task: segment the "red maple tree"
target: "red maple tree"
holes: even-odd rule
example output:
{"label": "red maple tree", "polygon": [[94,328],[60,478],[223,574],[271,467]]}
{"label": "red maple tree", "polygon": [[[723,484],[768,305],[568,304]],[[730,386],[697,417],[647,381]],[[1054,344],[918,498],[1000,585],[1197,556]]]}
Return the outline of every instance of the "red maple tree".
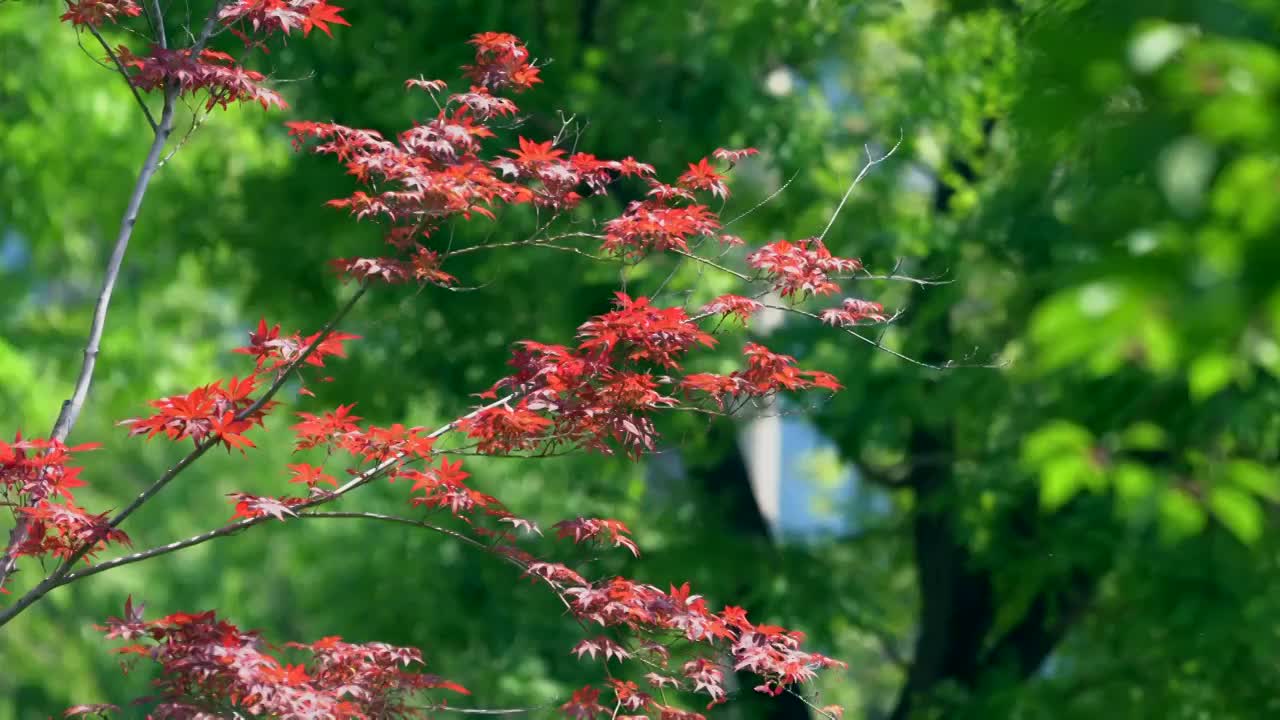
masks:
{"label": "red maple tree", "polygon": [[[574,692],[559,709],[567,718],[701,718],[678,705],[700,694],[706,708],[726,701],[725,673],[755,672],[761,693],[803,692],[801,685],[839,662],[804,648],[802,634],[750,621],[740,607],[715,608],[686,584],[661,587],[625,577],[588,578],[568,565],[523,549],[522,536],[541,534],[538,523],[468,484],[469,473],[441,453],[446,438],[482,455],[516,455],[576,450],[641,457],[656,447],[655,415],[678,406],[720,414],[783,391],[837,391],[837,379],[758,344],[746,345],[741,369],[725,374],[683,372],[688,356],[716,345],[719,326],[728,317],[745,324],[767,306],[821,320],[859,338],[858,326],[890,321],[879,304],[857,299],[813,313],[801,303],[840,291],[839,281],[863,270],[859,260],[833,256],[820,237],[767,244],[747,254],[741,271],[698,253],[703,247],[743,245],[700,197],[727,198],[729,170],[757,151],[717,149],[665,184],[652,166],[629,157],[614,161],[562,148],[559,139],[519,138],[515,149],[490,148],[491,122],[520,112],[511,96],[538,85],[540,68],[518,37],[494,31],[474,36],[475,62],[462,68],[470,84],[455,93],[444,80],[409,79],[405,88],[430,94],[439,112],[394,136],[327,122],[286,122],[296,146],[335,157],[360,187],[328,204],[382,225],[386,246],[363,257],[333,259],[332,270],[356,287],[342,309],[319,331],[286,333],[263,319],[237,352],[253,358],[240,375],[150,402],[144,415],[121,421],[130,434],[192,444],[188,453],[121,511],[95,514],[74,505],[82,455],[98,445],[65,443],[85,404],[111,295],[142,200],[169,144],[177,100],[196,96],[208,110],[246,101],[283,109],[285,100],[231,54],[206,47],[224,29],[242,41],[246,55],[283,36],[349,25],[343,9],[324,0],[239,0],[218,2],[185,48],[170,43],[161,4],[119,0],[68,0],[63,20],[94,36],[137,100],[155,135],[124,216],[91,327],[81,374],[49,437],[0,442],[0,489],[15,521],[0,566],[0,590],[11,596],[0,609],[1,626],[57,588],[104,571],[177,551],[271,521],[291,523],[305,517],[359,517],[439,532],[498,556],[558,597],[583,629],[583,640],[565,651],[600,662],[603,682]],[[250,456],[254,441],[280,413],[279,391],[287,381],[346,353],[357,336],[336,330],[362,296],[385,284],[454,285],[449,258],[491,246],[455,247],[432,239],[441,227],[528,204],[551,218],[533,238],[500,244],[572,251],[606,261],[637,263],[654,254],[674,253],[741,281],[740,293],[723,295],[693,313],[655,298],[617,293],[614,309],[584,321],[566,345],[518,340],[510,362],[512,373],[478,395],[485,404],[440,427],[362,424],[352,403],[314,412],[298,411],[291,429],[300,461],[287,466],[293,491],[274,496],[231,493],[227,521],[203,533],[88,564],[90,559],[132,544],[122,525],[205,453],[218,446]],[[127,642],[116,652],[158,666],[155,696],[143,700],[153,718],[210,718],[230,714],[285,718],[372,718],[425,716],[468,691],[458,683],[421,672],[419,651],[376,643],[348,644],[338,638],[274,645],[210,611],[144,619],[142,604],[127,600],[122,614],[101,626],[107,638]],[[639,183],[647,193],[593,233],[553,231],[555,219],[618,182]],[[627,525],[610,518],[574,517],[553,524],[559,539],[642,554]],[[378,480],[404,481],[405,515],[328,510],[324,507]],[[109,46],[99,28],[145,16],[155,34],[145,49]],[[19,595],[8,589],[21,558],[51,559],[53,569]],[[446,530],[431,519],[442,513],[460,519],[464,532]],[[113,705],[81,705],[66,714],[107,714]],[[158,117],[143,94],[160,95]],[[339,458],[354,466],[340,483]]]}

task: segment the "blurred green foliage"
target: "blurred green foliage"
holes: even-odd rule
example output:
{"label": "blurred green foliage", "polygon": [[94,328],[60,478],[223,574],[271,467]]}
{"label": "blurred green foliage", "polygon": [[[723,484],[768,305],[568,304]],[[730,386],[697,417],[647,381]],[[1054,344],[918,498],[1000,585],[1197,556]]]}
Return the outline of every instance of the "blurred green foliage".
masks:
{"label": "blurred green foliage", "polygon": [[[833,251],[917,276],[945,275],[949,285],[857,284],[855,292],[905,310],[883,343],[923,362],[961,365],[941,372],[903,361],[830,330],[788,322],[769,342],[837,375],[849,388],[811,413],[841,455],[815,459],[818,476],[852,462],[883,503],[850,509],[851,535],[779,546],[731,531],[738,519],[695,487],[655,494],[635,465],[598,458],[470,462],[481,484],[531,518],[598,512],[631,522],[646,553],[638,564],[603,558],[592,569],[630,572],[657,584],[689,580],[716,600],[747,604],[755,616],[802,629],[852,668],[823,682],[820,703],[843,702],[853,718],[1256,718],[1280,714],[1280,411],[1280,7],[1265,0],[933,0],[511,3],[458,0],[436,3],[361,3],[331,41],[292,41],[269,60],[294,108],[282,116],[247,108],[213,115],[162,171],[146,202],[113,309],[89,408],[74,437],[105,441],[87,471],[86,507],[117,507],[178,456],[178,448],[127,440],[113,422],[139,413],[145,401],[237,372],[232,348],[259,316],[296,328],[316,328],[335,309],[342,290],[320,270],[327,259],[368,247],[375,233],[322,206],[350,185],[331,162],[291,153],[280,120],[306,117],[395,132],[432,109],[400,83],[418,75],[454,80],[471,32],[514,31],[549,65],[544,86],[522,98],[523,134],[549,138],[573,114],[579,147],[603,157],[637,156],[669,175],[718,146],[756,145],[764,157],[743,166],[728,218],[795,180],[733,229],[751,244],[818,233],[870,152],[905,141],[856,191],[828,235]],[[160,613],[214,607],[278,640],[333,635],[422,646],[433,670],[461,681],[489,706],[547,703],[593,674],[566,653],[575,627],[538,588],[514,583],[508,567],[439,538],[357,524],[267,527],[65,588],[0,632],[0,719],[45,717],[68,704],[118,699],[145,688],[146,677],[124,678],[90,624],[116,612],[130,592]],[[0,5],[0,387],[5,432],[41,433],[73,381],[102,265],[147,137],[131,96],[58,21],[55,4],[11,0]],[[361,305],[349,329],[366,337],[303,410],[355,400],[366,418],[429,425],[453,416],[498,375],[513,339],[561,340],[607,301],[619,272],[584,259],[528,253],[484,254],[450,271],[485,289],[466,293],[381,291]],[[252,456],[204,460],[127,528],[144,545],[166,542],[225,520],[228,491],[279,491],[290,446],[279,432]],[[675,268],[672,293],[694,286],[696,270],[663,260],[626,278],[651,289]],[[666,426],[668,442],[714,457],[702,420],[677,419]],[[534,220],[518,213],[457,231],[523,237]],[[360,509],[397,508],[396,488],[375,488]],[[593,206],[604,219],[628,198],[608,197]]]}

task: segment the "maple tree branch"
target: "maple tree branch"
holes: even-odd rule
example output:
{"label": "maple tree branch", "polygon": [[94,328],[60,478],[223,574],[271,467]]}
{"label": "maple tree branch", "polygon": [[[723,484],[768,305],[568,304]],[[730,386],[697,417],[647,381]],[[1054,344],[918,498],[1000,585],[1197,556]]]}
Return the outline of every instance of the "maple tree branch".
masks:
{"label": "maple tree branch", "polygon": [[[75,582],[108,570],[165,555],[223,537],[228,537],[248,528],[275,520],[267,515],[234,522],[184,539],[99,563],[82,570],[66,574],[60,578],[50,589]],[[298,512],[293,518],[359,518],[401,523],[432,530],[455,538],[482,549],[489,549],[484,544],[455,531],[423,521],[377,513],[348,511]],[[335,498],[326,495],[322,502],[327,502]]]}
{"label": "maple tree branch", "polygon": [[[86,546],[72,556],[38,585],[0,614],[0,627],[51,590],[111,569],[153,558],[234,534],[240,531],[273,519],[269,516],[261,516],[229,523],[221,527],[174,542],[105,561],[76,572],[69,570],[92,546]],[[381,476],[404,457],[404,453],[398,453],[356,476],[334,491],[312,498],[296,507],[299,511],[329,503]],[[216,437],[200,445],[140,495],[128,509],[130,513],[215,444]],[[476,409],[434,430],[428,437],[437,438],[454,429],[457,424],[478,414],[508,402],[518,396],[514,393]],[[331,513],[297,513],[296,517],[334,517]],[[123,511],[112,522],[113,527],[119,524],[128,513]],[[341,317],[341,313],[327,325],[326,335]],[[358,295],[343,308],[343,314],[353,306]],[[315,348],[325,338],[322,334],[310,347]],[[482,547],[488,547],[464,536],[459,537]],[[309,353],[305,353],[295,361],[294,365],[302,362]],[[247,415],[258,408],[251,407],[242,412]],[[277,390],[283,381],[278,381],[271,391]],[[440,527],[441,532],[448,534],[454,532]]]}
{"label": "maple tree branch", "polygon": [[[207,16],[199,38],[192,44],[191,53],[192,58],[198,57],[211,38],[217,25],[217,20],[219,12],[228,0],[217,0]],[[163,33],[163,27],[160,32]]]}
{"label": "maple tree branch", "polygon": [[154,29],[158,35],[158,43],[162,49],[168,49],[168,41],[166,31],[164,24],[164,15],[159,0],[152,0],[153,23]]}
{"label": "maple tree branch", "polygon": [[97,39],[130,89],[136,101],[143,113],[154,134],[159,133],[159,126],[150,109],[145,102],[137,86],[132,83],[126,68],[95,26],[91,24],[87,26],[92,35]]}
{"label": "maple tree branch", "polygon": [[353,511],[313,511],[300,513],[296,516],[303,518],[330,519],[363,519],[402,524],[430,530],[450,537],[486,551],[490,551],[490,547],[483,543],[461,533],[432,523],[399,516],[373,512]]}
{"label": "maple tree branch", "polygon": [[[163,110],[150,147],[126,206],[114,246],[108,262],[102,286],[96,302],[82,363],[72,396],[63,403],[50,435],[52,440],[65,441],[82,411],[93,376],[109,305],[144,197],[172,128],[177,88],[170,86],[165,89]],[[4,586],[17,567],[18,549],[26,539],[29,525],[26,515],[19,513],[0,564],[0,587]],[[29,503],[34,504],[40,498],[29,498]]]}
{"label": "maple tree branch", "polygon": [[[895,357],[920,367],[937,371],[961,368],[998,368],[1007,366],[1007,362],[972,363],[973,364],[959,363],[949,360],[940,364],[932,364],[906,355],[883,344],[883,332],[879,338],[874,339],[850,327],[837,327],[836,329],[853,336],[876,349],[883,351]],[[821,316],[815,313],[795,307],[770,304],[766,303],[762,305],[766,308],[797,314],[822,322]],[[898,312],[889,320],[896,319],[902,312]],[[853,327],[864,327],[868,325]]]}
{"label": "maple tree branch", "polygon": [[695,254],[673,248],[669,250],[675,254],[695,261],[731,275],[745,282],[751,282],[752,278],[745,274],[719,264],[713,261]]}
{"label": "maple tree branch", "polygon": [[92,380],[110,301],[144,197],[155,172],[162,152],[172,128],[177,88],[166,88],[164,105],[156,133],[127,204],[94,311],[88,339],[84,352],[84,360],[71,398],[64,402],[51,434],[52,440],[65,441],[80,415]]}
{"label": "maple tree branch", "polygon": [[[470,246],[448,251],[441,259],[446,259],[454,256],[467,254],[478,251],[512,247],[531,247],[551,249],[576,254],[595,260],[606,262],[621,262],[619,260],[605,256],[596,255],[577,248],[552,244],[548,241],[527,240],[493,243]],[[553,240],[571,236],[565,235],[547,239]]]}
{"label": "maple tree branch", "polygon": [[[109,561],[93,567],[92,571],[70,572],[72,567],[96,545],[98,538],[93,538],[69,555],[57,568],[10,607],[0,613],[0,627],[53,589],[69,582],[68,577],[76,579],[122,564]],[[236,419],[242,420],[264,407],[283,386],[296,369],[320,346],[369,288],[367,283],[362,283],[360,287],[330,320],[307,348],[277,373],[275,381],[254,403],[237,414]],[[158,493],[184,470],[217,444],[218,436],[212,435],[200,443],[144,490],[127,506],[113,517],[109,523],[112,528],[118,527],[134,512]],[[193,545],[236,531],[255,523],[234,523],[217,530],[166,546],[164,552],[143,551],[119,560],[131,558],[130,563]],[[16,549],[20,540],[11,544],[10,549],[13,553],[12,564],[16,568]],[[391,465],[388,463],[373,470],[380,472]],[[21,524],[14,529],[15,534],[21,526],[25,537],[25,525]]]}

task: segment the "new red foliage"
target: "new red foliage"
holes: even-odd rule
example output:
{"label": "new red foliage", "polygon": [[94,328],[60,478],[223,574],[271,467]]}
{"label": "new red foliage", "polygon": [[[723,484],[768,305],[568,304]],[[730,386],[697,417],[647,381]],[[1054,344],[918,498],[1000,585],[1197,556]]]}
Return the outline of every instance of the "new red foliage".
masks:
{"label": "new red foliage", "polygon": [[[521,92],[542,81],[526,46],[512,34],[489,32],[474,36],[475,62],[462,68],[473,84],[452,95],[443,80],[409,79],[405,88],[427,91],[440,106],[435,116],[393,137],[327,122],[288,121],[294,145],[335,157],[363,189],[328,204],[384,224],[389,255],[332,260],[339,276],[361,282],[353,303],[375,282],[453,285],[458,280],[442,268],[459,249],[429,248],[433,232],[449,221],[494,217],[501,207],[528,204],[557,216],[626,177],[646,183],[648,194],[602,225],[604,234],[566,233],[599,242],[599,251],[629,263],[669,251],[746,281],[756,295],[722,294],[694,315],[652,297],[616,293],[614,308],[582,323],[568,346],[520,340],[510,362],[513,372],[480,395],[490,402],[441,427],[361,425],[352,403],[317,413],[297,411],[294,451],[325,456],[288,464],[289,483],[307,487],[302,496],[233,492],[233,521],[216,530],[104,563],[109,568],[170,552],[272,520],[294,524],[305,516],[362,517],[434,530],[495,554],[556,594],[583,630],[595,623],[614,635],[584,638],[570,650],[581,658],[618,663],[662,693],[667,689],[705,695],[711,707],[726,700],[725,673],[748,670],[760,677],[759,692],[779,694],[840,663],[801,647],[802,634],[754,623],[735,605],[716,612],[685,583],[666,590],[622,576],[596,580],[519,545],[514,531],[539,536],[538,526],[471,484],[461,461],[446,458],[441,437],[467,438],[475,453],[499,455],[577,449],[639,457],[657,447],[656,413],[677,407],[723,412],[727,401],[806,389],[837,391],[841,385],[828,373],[797,368],[796,359],[747,342],[744,367],[726,374],[682,372],[691,354],[717,346],[715,333],[726,316],[747,323],[770,290],[794,301],[838,291],[838,275],[862,269],[859,260],[834,257],[819,238],[765,245],[745,257],[755,279],[695,254],[704,241],[732,248],[744,240],[721,232],[718,214],[698,201],[700,192],[728,199],[727,172],[757,150],[719,150],[700,160],[670,184],[658,181],[654,167],[631,158],[606,160],[560,147],[560,139],[517,138],[517,148],[485,152],[496,133],[487,123],[519,112],[503,91]],[[275,647],[209,612],[145,620],[130,598],[123,614],[104,626],[108,638],[137,642],[117,652],[160,666],[151,718],[204,718],[231,711],[282,718],[380,718],[424,715],[441,706],[440,689],[466,694],[462,686],[408,669],[423,662],[418,650],[329,638]],[[5,556],[50,557],[62,563],[0,622],[74,578],[67,567],[129,538],[117,525],[210,447],[254,448],[245,434],[279,405],[272,397],[300,370],[346,356],[345,342],[359,337],[332,329],[345,310],[324,330],[305,337],[260,320],[247,345],[232,351],[254,359],[248,373],[149,402],[153,414],[123,421],[132,435],[193,441],[195,449],[128,508],[110,520],[73,505],[73,491],[84,484],[71,456],[96,446],[67,446],[57,439],[0,442],[0,490],[26,528]],[[284,100],[228,54],[206,48],[208,31],[189,48],[169,47],[163,37],[142,57],[122,47],[114,55],[134,89],[184,95],[207,92],[206,108],[251,100],[283,109]],[[252,50],[273,36],[348,25],[342,8],[320,0],[238,0],[220,5],[208,25],[228,28]],[[569,718],[702,718],[641,691],[636,681],[610,674],[604,686],[579,688],[559,709]],[[417,517],[314,510],[379,478],[409,481],[404,503]],[[641,552],[627,524],[613,518],[577,517],[555,523],[557,538]],[[69,1],[63,19],[76,27],[121,21],[141,14],[133,0]],[[889,320],[876,302],[850,299],[813,317],[837,326]],[[324,467],[335,455],[352,465],[342,483]],[[111,705],[80,705],[67,714],[108,713]],[[428,523],[436,512],[459,531]],[[601,704],[601,688],[612,694],[610,705]]]}

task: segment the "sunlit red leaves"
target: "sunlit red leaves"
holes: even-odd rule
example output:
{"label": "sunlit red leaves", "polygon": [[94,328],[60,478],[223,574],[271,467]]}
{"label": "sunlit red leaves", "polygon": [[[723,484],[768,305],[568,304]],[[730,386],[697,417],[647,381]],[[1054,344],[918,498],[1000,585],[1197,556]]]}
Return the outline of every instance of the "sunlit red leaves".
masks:
{"label": "sunlit red leaves", "polygon": [[586,588],[589,584],[580,574],[563,564],[547,562],[532,562],[527,565],[524,575],[538,578],[558,586],[565,583]]}
{"label": "sunlit red leaves", "polygon": [[225,53],[204,48],[197,57],[190,49],[153,47],[143,56],[136,55],[126,47],[120,46],[115,50],[121,63],[132,72],[129,82],[143,91],[162,89],[172,82],[183,95],[203,91],[207,92],[206,109],[210,110],[216,106],[226,107],[233,102],[259,102],[265,109],[274,106],[283,109],[288,105],[279,94],[263,85],[264,75],[236,64],[233,57]]}
{"label": "sunlit red leaves", "polygon": [[431,456],[435,441],[428,430],[420,426],[408,427],[398,423],[387,427],[371,426],[363,432],[349,432],[339,436],[337,445],[340,449],[357,456],[363,461],[379,463],[404,456],[410,456],[425,460]]}
{"label": "sunlit red leaves", "polygon": [[678,307],[664,308],[657,307],[646,297],[633,298],[619,291],[616,295],[616,309],[582,324],[578,330],[581,350],[615,352],[630,362],[650,362],[665,368],[679,368],[678,358],[695,345],[715,346],[715,339],[688,321],[689,317],[683,309]]}
{"label": "sunlit red leaves", "polygon": [[87,560],[110,543],[130,544],[129,537],[123,532],[113,527],[108,520],[108,512],[94,515],[68,501],[61,504],[42,499],[30,506],[18,508],[28,521],[26,538],[17,548],[17,556],[52,557],[66,560],[82,548],[90,548],[85,554]]}
{"label": "sunlit red leaves", "polygon": [[195,389],[188,393],[155,400],[148,403],[158,411],[149,417],[128,419],[118,423],[129,427],[130,436],[145,435],[149,438],[162,434],[175,442],[190,438],[197,444],[212,434],[217,435],[217,441],[228,449],[253,447],[253,443],[242,435],[254,425],[262,426],[265,414],[275,405],[274,401],[266,403],[252,412],[242,417],[255,403],[251,395],[257,388],[257,376],[250,375],[242,379],[233,378],[224,385],[222,380]]}
{"label": "sunlit red leaves", "polygon": [[[750,624],[741,608],[727,607],[719,614],[711,612],[702,596],[692,594],[687,583],[664,592],[655,587],[619,577],[603,583],[570,587],[561,593],[569,599],[571,609],[578,618],[608,627],[626,627],[640,636],[663,637],[673,630],[689,641],[707,646],[706,654],[695,653],[680,666],[679,677],[665,672],[650,672],[644,677],[652,687],[680,689],[703,694],[710,698],[709,708],[726,700],[725,675],[731,671],[750,671],[763,678],[756,690],[774,695],[791,685],[811,680],[819,669],[843,666],[835,660],[801,649],[803,635],[780,627]],[[604,637],[581,641],[570,651],[577,654],[626,661],[635,652]],[[641,694],[623,707],[632,711],[650,707],[661,711],[664,717],[693,717],[684,711],[651,704],[650,696]],[[621,703],[639,691],[634,684],[624,682],[611,683]],[[585,691],[568,705],[570,713],[589,706],[596,697]],[[652,641],[641,644],[640,651],[659,647],[661,666],[665,668],[667,648]],[[724,663],[726,649],[729,662]]]}
{"label": "sunlit red leaves", "polygon": [[564,151],[554,148],[554,141],[547,141],[539,143],[528,140],[522,136],[517,139],[519,148],[511,152],[516,161],[517,165],[530,171],[536,170],[539,166],[556,161],[564,155]]}
{"label": "sunlit red leaves", "polygon": [[305,337],[296,332],[288,336],[281,337],[279,324],[268,328],[265,319],[261,319],[256,330],[250,332],[250,342],[248,346],[232,349],[233,353],[246,354],[255,357],[257,371],[277,370],[298,362],[305,352],[305,364],[317,367],[324,367],[324,360],[328,357],[346,358],[345,343],[361,336],[335,331],[331,331],[321,339],[322,331]]}
{"label": "sunlit red leaves", "polygon": [[463,67],[467,75],[476,83],[490,90],[511,89],[519,93],[540,82],[539,69],[531,64],[529,52],[523,43],[513,35],[497,32],[485,32],[473,36],[469,42],[476,48],[475,64]]}
{"label": "sunlit red leaves", "polygon": [[219,20],[228,25],[243,23],[256,33],[282,32],[287,35],[293,30],[301,28],[305,38],[314,27],[331,36],[329,24],[349,26],[348,22],[340,15],[344,8],[327,4],[326,0],[236,0],[225,5],[219,12]]}
{"label": "sunlit red leaves", "polygon": [[16,505],[20,505],[22,499],[33,501],[45,498],[60,497],[68,501],[74,500],[73,490],[86,484],[79,478],[82,468],[69,465],[74,454],[99,448],[101,444],[93,443],[69,446],[61,441],[41,438],[24,439],[19,432],[12,443],[0,442],[0,488],[5,498]]}
{"label": "sunlit red leaves", "polygon": [[513,407],[503,405],[486,409],[477,414],[458,423],[458,428],[470,438],[477,441],[477,450],[487,454],[501,454],[516,450],[523,450],[532,448],[545,439],[547,431],[555,424],[538,413],[528,409],[527,402],[522,400]]}
{"label": "sunlit red leaves", "polygon": [[886,322],[890,319],[885,315],[883,306],[879,303],[853,298],[846,298],[840,307],[823,310],[819,315],[822,322],[833,326],[844,327],[856,325],[864,321],[879,322]]}
{"label": "sunlit red leaves", "polygon": [[644,676],[651,686],[661,689],[668,687],[679,689],[682,687],[678,678],[654,672],[650,672]]}
{"label": "sunlit red leaves", "polygon": [[498,500],[492,496],[470,487],[463,482],[471,475],[461,469],[462,464],[460,460],[451,464],[447,458],[441,460],[439,468],[429,468],[425,471],[401,470],[394,474],[394,478],[404,478],[412,481],[411,493],[421,492],[422,496],[411,497],[411,506],[446,509],[456,516],[464,518],[477,508],[508,517]]}
{"label": "sunlit red leaves", "polygon": [[618,520],[605,518],[578,518],[558,522],[554,526],[557,530],[557,538],[572,538],[574,542],[579,544],[590,541],[596,541],[627,549],[634,557],[639,557],[639,548],[629,536],[632,532],[624,523]]}
{"label": "sunlit red leaves", "polygon": [[358,432],[356,421],[363,419],[350,413],[355,403],[318,415],[305,412],[297,413],[303,420],[292,427],[296,436],[296,450],[303,450],[331,444],[339,441],[350,433]]}
{"label": "sunlit red leaves", "polygon": [[607,716],[609,712],[605,707],[599,704],[599,689],[587,686],[573,692],[571,699],[561,706],[560,710],[565,716],[574,720],[594,720],[598,718]]}
{"label": "sunlit red leaves", "polygon": [[826,372],[801,370],[795,366],[796,361],[793,357],[776,353],[761,345],[749,342],[743,349],[749,365],[741,376],[757,390],[793,390],[813,388],[837,391],[842,387],[832,375]]}
{"label": "sunlit red leaves", "polygon": [[406,89],[418,88],[432,94],[443,92],[449,87],[445,81],[436,79],[429,80],[422,77],[406,79],[405,83]]}
{"label": "sunlit red leaves", "polygon": [[840,287],[830,278],[832,274],[853,272],[862,269],[862,263],[856,259],[834,257],[819,238],[810,238],[793,242],[782,240],[767,245],[746,257],[748,265],[761,271],[783,297],[830,294],[837,292]]}
{"label": "sunlit red leaves", "polygon": [[778,695],[791,685],[812,680],[820,669],[845,666],[845,664],[820,654],[807,652],[802,649],[803,634],[796,632],[788,632],[781,628],[759,625],[751,629],[742,630],[731,646],[734,671],[750,671],[764,678],[764,682],[755,688],[759,692]]}
{"label": "sunlit red leaves", "polygon": [[67,5],[67,10],[59,19],[70,22],[76,26],[90,26],[97,27],[106,22],[116,22],[125,17],[136,17],[142,14],[141,7],[133,0],[68,0]]}
{"label": "sunlit red leaves", "polygon": [[570,651],[581,659],[585,654],[594,660],[599,652],[606,661],[614,660],[625,661],[633,656],[622,646],[608,637],[601,636],[591,639],[583,639]]}
{"label": "sunlit red leaves", "polygon": [[303,21],[304,38],[313,28],[317,28],[327,35],[332,36],[329,28],[329,24],[349,26],[348,22],[339,15],[343,8],[326,4],[323,0],[318,0],[308,8],[306,17]]}
{"label": "sunlit red leaves", "polygon": [[416,281],[419,285],[430,284],[445,287],[456,284],[457,280],[454,276],[440,269],[441,259],[439,253],[417,245],[416,251],[406,260],[389,257],[355,258],[336,258],[329,263],[340,276],[364,281],[377,279],[389,284]]}
{"label": "sunlit red leaves", "polygon": [[717,167],[704,158],[697,163],[689,163],[689,169],[678,178],[678,184],[689,189],[711,192],[713,196],[723,199],[727,198],[729,194],[725,176],[717,171]]}
{"label": "sunlit red leaves", "polygon": [[724,673],[720,666],[705,657],[700,657],[689,661],[683,665],[681,672],[692,684],[692,692],[702,692],[712,697],[712,705],[723,702],[725,697],[724,680]]}
{"label": "sunlit red leaves", "polygon": [[619,161],[619,171],[622,176],[633,176],[640,177],[653,176],[656,171],[652,165],[638,161],[633,157],[628,156]]}
{"label": "sunlit red leaves", "polygon": [[670,206],[663,199],[655,198],[648,200],[631,202],[621,216],[605,223],[605,237],[601,248],[607,252],[628,257],[639,257],[654,251],[676,250],[689,253],[689,241],[697,237],[714,235],[720,228],[719,218],[704,205]]}
{"label": "sunlit red leaves", "polygon": [[111,618],[101,629],[111,638],[130,640],[144,639],[147,644],[124,647],[123,651],[158,664],[161,676],[155,681],[157,696],[141,701],[155,703],[155,717],[213,717],[230,708],[240,714],[298,720],[322,717],[340,720],[411,716],[413,707],[423,703],[422,693],[442,690],[469,695],[464,687],[439,677],[409,670],[423,662],[420,651],[378,643],[351,644],[333,636],[311,643],[285,643],[285,647],[306,657],[303,663],[287,663],[266,651],[269,647],[256,632],[244,631],[210,612],[196,614],[180,613],[149,622],[142,619],[140,606],[136,609],[127,604],[125,618]]}
{"label": "sunlit red leaves", "polygon": [[741,161],[747,157],[753,156],[759,153],[758,149],[753,148],[733,149],[717,148],[712,154],[715,158],[729,162],[731,165]]}
{"label": "sunlit red leaves", "polygon": [[308,488],[315,488],[321,484],[327,484],[336,488],[338,484],[335,478],[325,472],[323,467],[302,463],[286,465],[292,475],[289,482],[306,484]]}
{"label": "sunlit red leaves", "polygon": [[483,121],[498,117],[514,115],[519,109],[511,99],[493,95],[487,88],[479,86],[472,86],[468,92],[451,95],[449,100],[465,107],[478,119]]}
{"label": "sunlit red leaves", "polygon": [[735,317],[743,323],[747,323],[755,313],[763,309],[763,304],[754,299],[732,294],[726,294],[718,297],[701,308],[698,314],[717,314],[727,317],[731,316]]}
{"label": "sunlit red leaves", "polygon": [[653,701],[652,697],[646,693],[640,691],[636,683],[631,681],[627,681],[611,678],[608,682],[615,695],[618,705],[623,709],[629,711],[640,711],[646,709],[652,705]]}
{"label": "sunlit red leaves", "polygon": [[724,375],[709,373],[697,373],[684,376],[680,385],[686,390],[705,394],[713,398],[722,408],[726,399],[745,397],[761,397],[781,391],[791,391],[813,389],[824,389],[834,392],[842,387],[831,374],[820,371],[802,370],[796,367],[796,361],[793,357],[776,353],[759,344],[749,343],[743,348],[747,361],[747,368]]}
{"label": "sunlit red leaves", "polygon": [[307,498],[295,497],[279,497],[261,496],[240,492],[227,494],[236,501],[234,512],[231,519],[253,519],[261,517],[270,517],[283,521],[288,517],[296,517],[295,507],[305,502]]}

